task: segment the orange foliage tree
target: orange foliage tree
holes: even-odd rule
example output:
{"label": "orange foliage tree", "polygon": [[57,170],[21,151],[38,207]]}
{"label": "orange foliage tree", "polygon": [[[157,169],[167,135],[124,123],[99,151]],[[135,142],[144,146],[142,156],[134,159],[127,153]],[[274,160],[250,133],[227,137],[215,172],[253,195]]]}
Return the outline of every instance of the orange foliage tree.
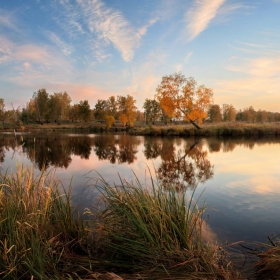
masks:
{"label": "orange foliage tree", "polygon": [[158,101],[166,114],[171,118],[175,117],[179,119],[183,117],[186,121],[190,122],[198,128],[201,128],[194,123],[197,119],[200,124],[207,116],[207,112],[210,106],[213,102],[213,92],[211,88],[207,88],[203,85],[197,86],[195,79],[191,77],[187,78],[179,72],[171,75],[162,77],[161,84],[157,88],[155,97]]}
{"label": "orange foliage tree", "polygon": [[121,114],[119,117],[119,119],[123,125],[124,126],[125,126],[128,120],[127,115],[125,114]]}

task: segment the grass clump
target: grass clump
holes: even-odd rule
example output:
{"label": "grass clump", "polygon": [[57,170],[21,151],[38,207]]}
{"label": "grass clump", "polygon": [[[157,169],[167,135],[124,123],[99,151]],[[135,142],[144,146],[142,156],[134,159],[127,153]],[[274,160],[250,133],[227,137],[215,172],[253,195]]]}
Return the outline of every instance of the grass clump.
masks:
{"label": "grass clump", "polygon": [[216,248],[203,240],[202,233],[204,206],[200,207],[194,202],[193,195],[189,201],[185,194],[176,192],[175,188],[158,185],[151,179],[151,187],[143,187],[140,182],[130,183],[122,180],[120,185],[111,186],[103,179],[98,187],[106,202],[107,206],[102,216],[103,226],[103,247],[106,253],[106,258],[110,259],[110,265],[119,268],[124,268],[133,272],[141,272],[156,275],[156,279],[238,279],[237,275],[231,273],[229,267],[219,267]]}
{"label": "grass clump", "polygon": [[270,242],[265,244],[261,244],[262,250],[257,253],[258,260],[255,264],[255,268],[257,279],[280,279],[280,237],[276,236],[273,240],[269,238]]}
{"label": "grass clump", "polygon": [[74,217],[70,201],[71,191],[60,191],[61,185],[53,179],[53,174],[42,173],[35,177],[32,168],[27,168],[23,166],[18,166],[16,172],[6,172],[0,176],[0,275],[1,279],[55,279],[59,279],[64,273],[68,273],[67,263],[69,263],[68,256],[83,250],[85,239],[87,234],[82,221],[79,217]]}
{"label": "grass clump", "polygon": [[126,274],[123,279],[238,279],[238,275],[233,273],[229,264],[220,265],[216,247],[206,242],[203,238],[202,234],[204,206],[199,208],[193,197],[189,198],[183,193],[176,192],[175,188],[158,185],[151,179],[151,186],[142,186],[139,181],[131,183],[122,180],[120,185],[110,186],[104,179],[100,180],[97,186],[105,202],[103,209],[96,213],[86,209],[85,213],[95,215],[91,221],[84,220],[82,215],[77,215],[71,201],[71,186],[67,189],[58,181],[54,179],[54,173],[43,172],[36,176],[33,169],[18,164],[16,171],[0,173],[0,279],[105,279],[106,274],[115,273],[122,275]]}

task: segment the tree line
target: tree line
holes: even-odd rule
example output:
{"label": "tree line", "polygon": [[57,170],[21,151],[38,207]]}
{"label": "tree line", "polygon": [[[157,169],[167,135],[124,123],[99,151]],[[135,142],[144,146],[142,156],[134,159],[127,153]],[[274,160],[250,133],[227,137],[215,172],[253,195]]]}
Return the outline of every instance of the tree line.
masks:
{"label": "tree line", "polygon": [[31,122],[45,123],[54,122],[58,124],[62,121],[82,121],[86,122],[94,120],[106,123],[107,127],[111,127],[118,120],[125,126],[133,126],[136,120],[143,121],[147,124],[154,124],[160,121],[166,124],[173,121],[184,121],[192,123],[195,127],[200,128],[199,125],[204,121],[211,122],[232,121],[265,122],[280,121],[280,113],[270,112],[263,110],[255,111],[252,106],[238,111],[230,104],[224,104],[221,106],[213,103],[213,90],[202,85],[198,85],[194,78],[187,78],[179,72],[167,76],[163,76],[161,82],[156,89],[156,93],[152,99],[146,98],[141,111],[136,107],[136,101],[131,95],[123,96],[112,96],[107,99],[98,99],[93,109],[91,109],[88,100],[82,100],[78,103],[72,105],[72,100],[67,92],[57,92],[50,94],[44,89],[39,89],[25,105],[15,109],[12,104],[12,110],[5,110],[5,103],[3,98],[0,98],[0,119],[4,126],[4,122],[10,122],[27,124]]}

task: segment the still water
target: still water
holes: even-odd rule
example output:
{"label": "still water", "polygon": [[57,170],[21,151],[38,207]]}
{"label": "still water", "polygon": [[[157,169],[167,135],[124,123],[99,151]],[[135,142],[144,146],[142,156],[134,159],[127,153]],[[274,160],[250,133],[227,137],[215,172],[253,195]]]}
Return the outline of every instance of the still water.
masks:
{"label": "still water", "polygon": [[201,193],[200,202],[206,201],[207,211],[207,222],[212,229],[222,242],[253,241],[267,241],[267,236],[280,232],[280,138],[201,138],[151,137],[131,136],[125,134],[115,135],[80,134],[34,134],[28,133],[24,134],[2,133],[0,137],[0,163],[2,171],[7,169],[16,170],[16,164],[26,164],[34,167],[37,173],[43,169],[54,170],[57,177],[67,186],[71,183],[74,188],[73,196],[81,209],[90,206],[95,200],[97,193],[94,187],[97,178],[103,177],[106,181],[118,184],[121,178],[130,182],[135,180],[135,174],[142,183],[149,183],[150,174],[165,185],[171,181],[178,191],[195,191],[195,198],[199,197]]}

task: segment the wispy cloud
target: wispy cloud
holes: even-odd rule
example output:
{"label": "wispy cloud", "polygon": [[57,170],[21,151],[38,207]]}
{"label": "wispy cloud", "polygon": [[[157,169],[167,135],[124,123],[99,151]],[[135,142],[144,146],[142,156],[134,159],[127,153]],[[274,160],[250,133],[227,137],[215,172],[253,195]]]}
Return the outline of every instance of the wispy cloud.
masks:
{"label": "wispy cloud", "polygon": [[114,45],[116,49],[120,51],[122,56],[125,61],[129,61],[133,58],[134,54],[134,50],[139,47],[141,36],[129,23],[123,16],[121,12],[106,7],[104,3],[98,0],[77,0],[79,4],[82,8],[84,14],[87,21],[87,25],[91,33],[93,33],[97,35],[99,39],[101,39],[108,43],[110,42]]}
{"label": "wispy cloud", "polygon": [[51,41],[59,47],[65,55],[69,55],[73,52],[74,48],[63,41],[53,32],[49,31],[45,31],[46,35],[50,40]]}
{"label": "wispy cloud", "polygon": [[204,30],[205,30],[210,23],[216,16],[220,7],[224,4],[226,0],[195,0],[194,4],[191,8],[185,15],[185,16],[187,23],[187,28],[190,39],[191,40],[195,38],[198,35]]}
{"label": "wispy cloud", "polygon": [[5,27],[14,31],[17,31],[18,33],[18,28],[15,23],[16,20],[15,19],[12,13],[6,10],[0,8],[0,27]]}
{"label": "wispy cloud", "polygon": [[146,34],[148,28],[156,23],[159,19],[160,18],[153,18],[155,19],[151,19],[148,23],[148,24],[142,27],[138,30],[139,34],[142,36]]}

